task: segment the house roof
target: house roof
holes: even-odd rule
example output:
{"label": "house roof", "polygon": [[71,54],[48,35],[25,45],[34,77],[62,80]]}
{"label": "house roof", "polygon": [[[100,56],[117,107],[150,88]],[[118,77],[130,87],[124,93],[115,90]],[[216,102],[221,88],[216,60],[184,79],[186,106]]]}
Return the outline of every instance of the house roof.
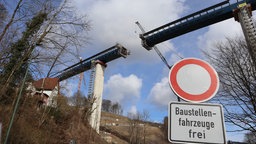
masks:
{"label": "house roof", "polygon": [[40,79],[38,80],[33,82],[34,87],[37,89],[42,90],[42,89],[47,90],[53,90],[57,85],[58,87],[59,81],[59,79],[57,78],[42,78],[44,79]]}

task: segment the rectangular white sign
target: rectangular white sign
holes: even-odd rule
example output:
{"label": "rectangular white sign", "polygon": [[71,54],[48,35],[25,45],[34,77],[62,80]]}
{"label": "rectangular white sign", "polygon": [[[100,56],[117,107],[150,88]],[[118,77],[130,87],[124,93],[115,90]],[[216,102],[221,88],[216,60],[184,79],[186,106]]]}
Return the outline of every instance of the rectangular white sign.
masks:
{"label": "rectangular white sign", "polygon": [[225,144],[226,142],[225,132],[224,119],[223,115],[222,106],[217,104],[190,103],[170,102],[169,106],[168,127],[168,138],[170,142],[181,143],[198,143],[221,144]]}

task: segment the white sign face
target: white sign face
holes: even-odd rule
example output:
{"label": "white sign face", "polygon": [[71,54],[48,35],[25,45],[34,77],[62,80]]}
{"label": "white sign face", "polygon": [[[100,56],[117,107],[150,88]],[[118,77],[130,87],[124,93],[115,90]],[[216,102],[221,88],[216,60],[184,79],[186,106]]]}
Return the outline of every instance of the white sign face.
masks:
{"label": "white sign face", "polygon": [[204,104],[188,103],[172,102],[169,104],[168,129],[168,138],[170,142],[181,143],[200,143],[221,144],[225,144],[226,142],[225,134],[225,130],[223,114],[221,105],[213,104]]}
{"label": "white sign face", "polygon": [[217,73],[215,70],[211,65],[204,61],[199,59],[193,58],[187,58],[181,60],[174,64],[170,70],[169,75],[169,82],[172,89],[176,95],[185,100],[188,101],[197,103],[206,101],[212,98],[217,93],[219,86],[219,81]]}

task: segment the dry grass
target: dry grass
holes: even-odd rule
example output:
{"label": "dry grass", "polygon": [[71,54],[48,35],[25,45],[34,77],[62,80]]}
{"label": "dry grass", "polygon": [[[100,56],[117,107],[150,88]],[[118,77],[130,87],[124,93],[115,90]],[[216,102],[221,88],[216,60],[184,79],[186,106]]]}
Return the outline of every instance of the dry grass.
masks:
{"label": "dry grass", "polygon": [[[121,144],[125,144],[129,143],[130,133],[129,129],[130,125],[130,120],[126,117],[118,115],[112,114],[113,113],[102,112],[102,116],[101,122],[102,130],[112,133],[108,135],[111,136],[112,136],[112,142],[115,143]],[[142,124],[146,124],[140,126],[142,130],[142,132],[141,136],[143,140],[144,134],[143,131],[145,127],[145,143],[148,144],[168,144],[169,142],[164,138],[164,134],[161,128],[164,125],[148,122],[139,122]],[[102,131],[101,135],[104,136],[104,134]],[[144,141],[144,139],[143,141],[142,139],[142,144]]]}
{"label": "dry grass", "polygon": [[[28,98],[22,97],[20,105],[18,111],[15,117],[12,129],[10,134],[8,143],[13,144],[68,144],[71,140],[75,140],[77,144],[104,144],[108,143],[102,138],[103,137],[110,142],[109,143],[128,144],[130,139],[130,135],[129,126],[130,120],[126,117],[109,113],[102,112],[101,127],[105,131],[110,133],[101,132],[99,136],[93,129],[89,127],[87,121],[81,118],[81,112],[76,108],[67,105],[67,101],[65,97],[58,97],[58,105],[57,109],[55,108],[38,109],[36,106],[36,101],[32,98]],[[148,122],[138,122],[146,124],[141,128],[145,129],[145,144],[163,144],[168,143],[164,138],[163,132],[159,126],[163,126],[161,124],[157,124]],[[8,126],[9,121],[13,110],[13,103],[7,104],[0,104],[0,119],[3,123],[2,142],[5,138],[6,133]],[[143,135],[140,135],[141,142],[144,143]]]}
{"label": "dry grass", "polygon": [[[91,129],[86,120],[81,119],[81,116],[78,110],[72,107],[68,106],[64,97],[62,97],[63,99],[59,101],[60,105],[56,108],[37,109],[34,98],[28,98],[25,102],[22,98],[17,114],[15,116],[14,122],[9,136],[8,143],[11,144],[69,144],[71,140],[75,140],[77,144],[106,144],[106,141],[101,138],[95,131]],[[0,113],[1,119],[3,123],[2,141],[4,141],[10,118],[12,111],[12,105],[5,105],[1,104],[0,107]]]}

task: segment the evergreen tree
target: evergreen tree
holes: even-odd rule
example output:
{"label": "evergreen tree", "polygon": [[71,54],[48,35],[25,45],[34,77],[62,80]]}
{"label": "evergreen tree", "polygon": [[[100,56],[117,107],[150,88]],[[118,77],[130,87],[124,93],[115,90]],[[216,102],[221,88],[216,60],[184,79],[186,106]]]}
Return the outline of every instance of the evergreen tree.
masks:
{"label": "evergreen tree", "polygon": [[29,66],[29,65],[28,61],[32,53],[32,52],[36,46],[36,44],[33,39],[35,35],[39,30],[43,23],[46,19],[48,14],[40,12],[38,14],[33,17],[31,21],[26,24],[27,27],[23,33],[22,37],[10,47],[10,57],[8,61],[3,68],[2,73],[0,79],[0,83],[3,87],[2,88],[2,94],[4,90],[10,86],[13,86],[19,83],[22,79],[26,70]]}

